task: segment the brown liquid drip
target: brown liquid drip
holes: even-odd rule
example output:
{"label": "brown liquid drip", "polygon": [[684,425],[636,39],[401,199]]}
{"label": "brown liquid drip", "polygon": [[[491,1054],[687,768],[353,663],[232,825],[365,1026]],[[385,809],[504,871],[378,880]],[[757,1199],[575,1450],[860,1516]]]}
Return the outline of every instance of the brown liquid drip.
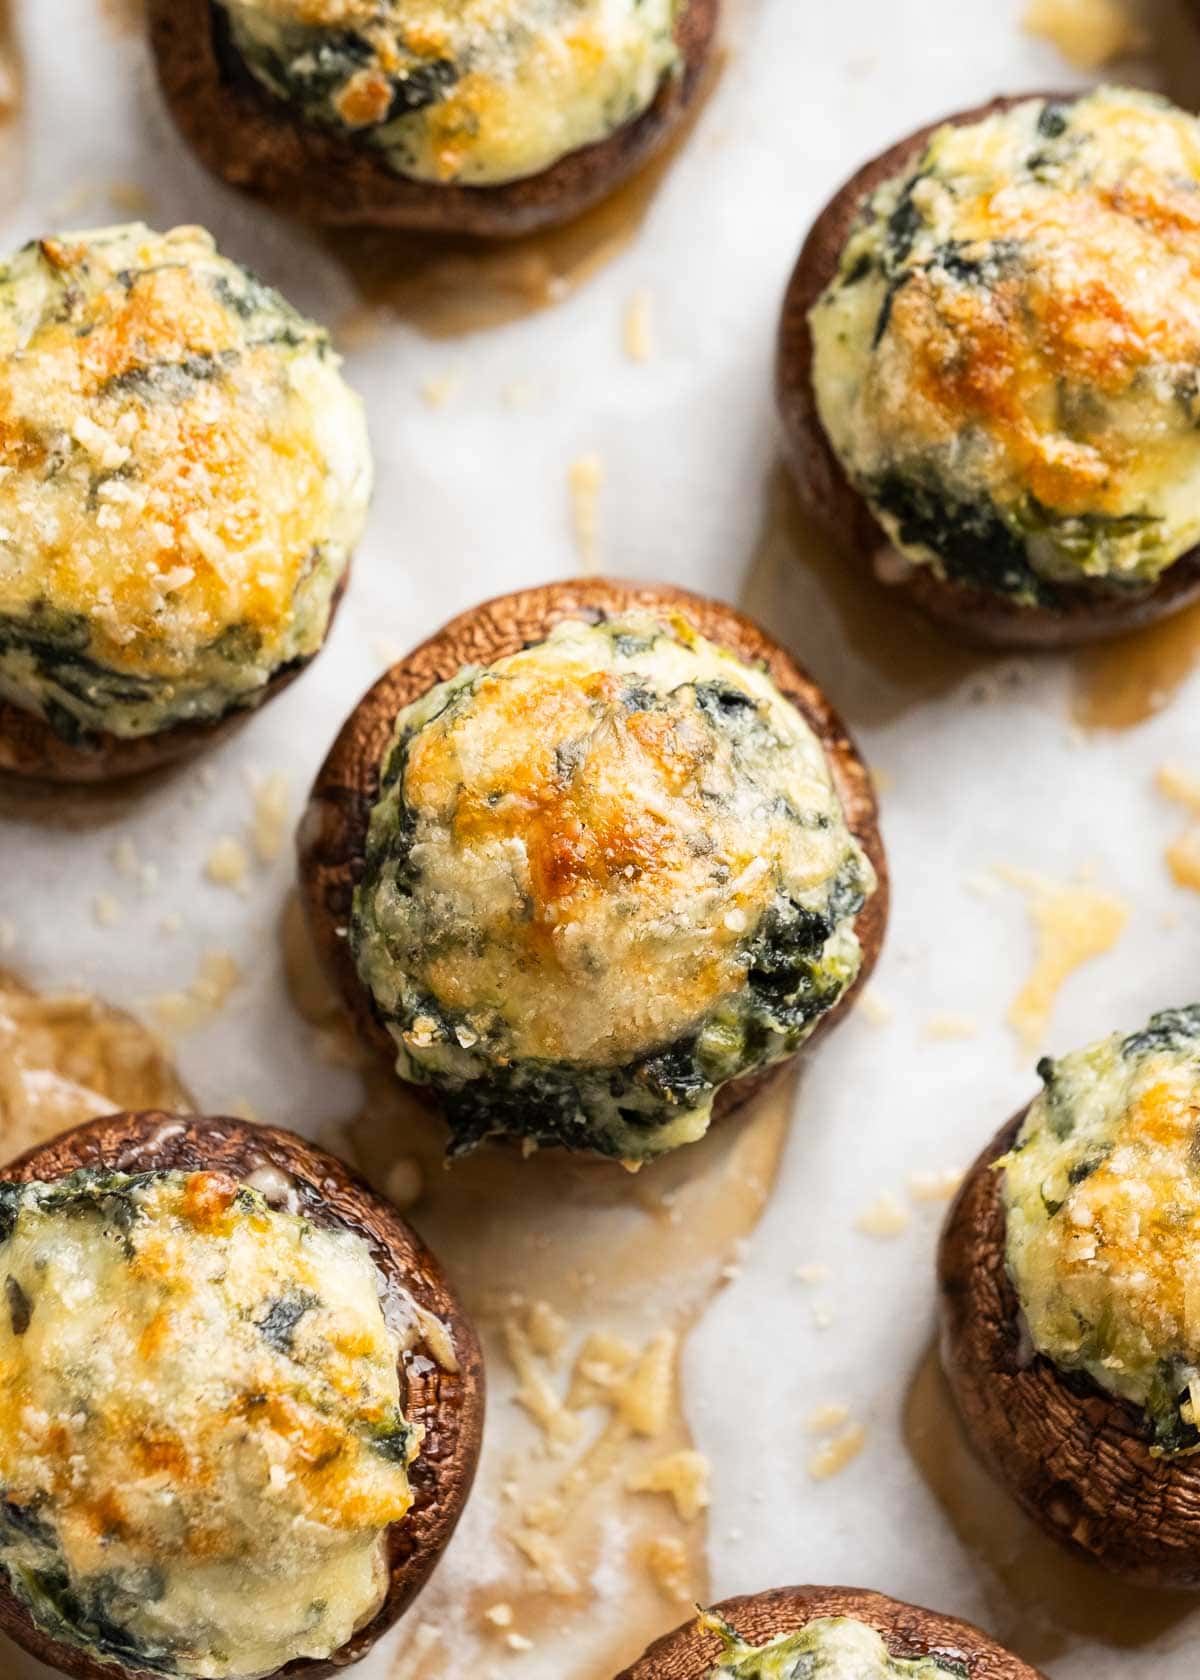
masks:
{"label": "brown liquid drip", "polygon": [[986,655],[961,650],[867,575],[865,564],[847,560],[804,514],[786,468],[777,463],[767,480],[763,523],[740,602],[749,615],[774,628],[772,632],[802,660],[851,721],[872,725],[895,718],[916,704],[936,698],[995,661]]}
{"label": "brown liquid drip", "polygon": [[8,1160],[64,1130],[101,1115],[124,1109],[159,1108],[188,1111],[195,1105],[154,1036],[137,1021],[86,994],[38,994],[12,975],[0,970],[0,1160]]}
{"label": "brown liquid drip", "polygon": [[1165,709],[1200,662],[1200,602],[1134,634],[1082,650],[1077,662],[1072,710],[1074,721],[1085,729],[1121,730],[1134,727]]}
{"label": "brown liquid drip", "polygon": [[325,235],[327,246],[347,269],[359,293],[360,304],[336,329],[344,349],[366,342],[381,328],[400,320],[434,339],[453,339],[506,324],[562,303],[630,245],[640,228],[669,169],[690,136],[721,75],[725,55],[717,53],[684,120],[665,146],[632,178],[603,201],[565,225],[502,241],[370,230],[339,230]]}
{"label": "brown liquid drip", "polygon": [[904,1416],[905,1437],[914,1461],[976,1567],[978,1586],[987,1608],[982,1620],[999,1641],[1039,1668],[1054,1663],[1081,1643],[1099,1642],[1121,1650],[1146,1647],[1196,1611],[1195,1595],[1150,1590],[1125,1584],[1065,1552],[1031,1522],[975,1458],[966,1439],[935,1348],[930,1350],[918,1369],[907,1395]]}
{"label": "brown liquid drip", "polygon": [[[717,1124],[706,1139],[632,1175],[617,1166],[546,1151],[525,1159],[516,1148],[485,1148],[448,1167],[445,1129],[407,1094],[384,1064],[363,1068],[368,1090],[364,1112],[347,1129],[357,1166],[382,1189],[395,1188],[397,1163],[422,1187],[411,1214],[422,1235],[443,1259],[481,1330],[492,1383],[483,1466],[460,1551],[452,1550],[411,1620],[436,1625],[445,1637],[416,1670],[422,1680],[447,1680],[511,1660],[504,1631],[485,1622],[484,1611],[498,1603],[512,1607],[511,1630],[534,1643],[520,1658],[523,1680],[607,1680],[708,1593],[703,1517],[684,1524],[665,1495],[631,1494],[624,1485],[632,1473],[693,1445],[676,1379],[662,1432],[652,1439],[614,1434],[607,1450],[592,1443],[613,1422],[607,1410],[570,1412],[582,1433],[555,1450],[510,1395],[513,1325],[520,1334],[530,1303],[545,1303],[566,1325],[562,1360],[540,1359],[535,1368],[555,1397],[565,1395],[580,1345],[597,1331],[620,1337],[640,1354],[667,1333],[681,1346],[767,1204],[789,1118],[795,1084],[784,1079],[747,1114]],[[320,976],[298,904],[292,901],[283,926],[285,964],[294,1003],[336,1052],[348,1042],[340,1007]],[[531,1509],[554,1496],[564,1509],[549,1531],[554,1558],[570,1578],[548,1583],[529,1567],[511,1537]],[[645,1549],[663,1538],[682,1548],[683,1588],[674,1599],[656,1586],[645,1563]]]}

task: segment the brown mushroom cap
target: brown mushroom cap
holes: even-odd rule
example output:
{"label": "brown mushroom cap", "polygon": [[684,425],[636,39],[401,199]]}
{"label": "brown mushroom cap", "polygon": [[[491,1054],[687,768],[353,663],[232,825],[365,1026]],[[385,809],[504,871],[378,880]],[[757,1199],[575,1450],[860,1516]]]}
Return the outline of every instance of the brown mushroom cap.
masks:
{"label": "brown mushroom cap", "polygon": [[[855,225],[864,199],[886,180],[906,173],[944,122],[963,127],[1038,97],[1070,103],[1079,95],[1027,94],[999,98],[921,129],[861,167],[826,205],[808,234],[785,293],[777,348],[776,383],[786,456],[804,506],[852,561],[872,573],[876,554],[896,551],[866,500],[850,482],[827,437],[819,416],[812,378],[813,341],[808,314],[838,270],[842,252]],[[1023,605],[994,591],[939,577],[930,565],[916,564],[885,586],[970,643],[1005,648],[1060,648],[1094,641],[1137,628],[1179,610],[1200,594],[1200,550],[1197,546],[1175,561],[1153,586],[1139,593],[1118,593],[1087,583],[1055,585],[1061,606]]]}
{"label": "brown mushroom cap", "polygon": [[[243,1178],[264,1167],[274,1167],[293,1178],[304,1214],[315,1222],[348,1228],[367,1242],[382,1277],[448,1325],[460,1369],[452,1374],[415,1349],[401,1356],[401,1401],[408,1421],[424,1424],[425,1436],[419,1456],[408,1469],[415,1501],[405,1519],[388,1530],[389,1589],[379,1612],[328,1660],[296,1659],[276,1674],[324,1680],[360,1658],[394,1625],[426,1582],[454,1530],[470,1492],[479,1456],[484,1411],[484,1371],[476,1332],[434,1258],[393,1207],[336,1159],[289,1132],[225,1117],[176,1116],[157,1111],[115,1114],[87,1123],[24,1154],[0,1170],[0,1181],[13,1182],[54,1181],[84,1167],[124,1172],[217,1170]],[[50,1637],[35,1626],[0,1568],[0,1630],[41,1661],[78,1680],[153,1680],[145,1671],[125,1669]]]}
{"label": "brown mushroom cap", "polygon": [[1154,1456],[1150,1452],[1151,1432],[1139,1407],[1101,1390],[1085,1373],[1063,1373],[1050,1359],[1032,1352],[1019,1317],[1019,1303],[1006,1266],[1006,1222],[1000,1175],[991,1165],[1012,1147],[1027,1109],[1010,1121],[974,1163],[949,1211],[941,1237],[938,1260],[942,1359],[951,1389],[973,1447],[983,1463],[1041,1527],[1075,1554],[1145,1585],[1182,1588],[1200,1587],[1200,1458]]}
{"label": "brown mushroom cap", "polygon": [[[369,817],[378,797],[380,766],[389,749],[396,717],[403,708],[469,664],[488,665],[542,639],[563,619],[617,614],[636,609],[682,613],[701,634],[749,663],[762,662],[777,689],[797,707],[824,747],[849,827],[874,865],[879,885],[855,920],[863,961],[855,984],[818,1025],[807,1045],[842,1017],[874,968],[882,945],[888,913],[889,880],[872,780],[844,725],[814,681],[756,625],[729,606],[668,585],[646,585],[596,578],[548,584],[499,597],[460,615],[388,671],[369,690],[345,722],[316,779],[298,835],[301,892],[314,942],[329,977],[347,1006],[364,1040],[394,1066],[396,1049],[360,976],[343,930],[350,920],[354,890],[363,873]],[[717,1094],[713,1114],[719,1116],[741,1106],[781,1070],[782,1064],[730,1081]]]}
{"label": "brown mushroom cap", "polygon": [[360,226],[493,236],[517,235],[569,220],[612,192],[658,149],[675,129],[697,91],[715,39],[720,0],[684,0],[674,27],[682,58],[682,74],[665,79],[649,109],[605,139],[572,152],[535,176],[501,185],[475,187],[410,180],[395,173],[368,148],[296,117],[285,102],[272,97],[240,62],[214,0],[148,0],[149,25],[161,86],[178,126],[209,169],[229,183],[302,218],[324,225]]}
{"label": "brown mushroom cap", "polygon": [[[893,1658],[910,1659],[933,1656],[964,1664],[968,1680],[1044,1680],[1040,1673],[963,1621],[886,1597],[878,1593],[855,1588],[802,1586],[731,1599],[712,1608],[746,1640],[760,1646],[784,1634],[795,1633],[811,1622],[828,1617],[852,1617],[880,1632]],[[701,1630],[693,1620],[657,1641],[616,1680],[706,1680],[721,1652],[719,1637]]]}
{"label": "brown mushroom cap", "polygon": [[[106,731],[92,732],[87,748],[69,744],[39,714],[0,698],[0,773],[27,779],[78,785],[113,781],[145,774],[193,757],[240,728],[255,712],[294,682],[321,651],[320,646],[312,655],[289,662],[272,673],[255,705],[238,707],[211,721],[179,722],[140,737],[120,737]],[[326,641],[349,580],[348,566],[331,597],[329,621],[321,645]]]}

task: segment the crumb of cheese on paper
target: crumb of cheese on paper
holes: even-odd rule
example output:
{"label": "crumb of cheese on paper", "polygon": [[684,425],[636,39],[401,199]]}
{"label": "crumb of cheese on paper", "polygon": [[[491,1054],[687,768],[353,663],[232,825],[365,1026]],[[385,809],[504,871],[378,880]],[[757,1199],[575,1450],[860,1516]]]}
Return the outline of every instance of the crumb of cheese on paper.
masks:
{"label": "crumb of cheese on paper", "polygon": [[886,1191],[881,1193],[855,1221],[856,1230],[873,1238],[886,1239],[898,1236],[908,1228],[911,1220],[910,1212],[893,1193]]}
{"label": "crumb of cheese on paper", "polygon": [[568,474],[573,531],[582,569],[587,576],[598,571],[599,498],[604,479],[604,469],[601,457],[595,453],[589,453],[577,458],[569,467]]}
{"label": "crumb of cheese on paper", "polygon": [[865,1444],[866,1432],[861,1425],[851,1424],[820,1448],[808,1461],[808,1473],[811,1479],[818,1481],[826,1480],[842,1472],[861,1452]]}

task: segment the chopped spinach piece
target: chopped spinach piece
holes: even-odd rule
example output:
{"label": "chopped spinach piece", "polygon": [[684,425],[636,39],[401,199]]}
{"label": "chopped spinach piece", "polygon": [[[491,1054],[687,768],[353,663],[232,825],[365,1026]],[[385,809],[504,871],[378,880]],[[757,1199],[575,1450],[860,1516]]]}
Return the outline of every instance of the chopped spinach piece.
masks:
{"label": "chopped spinach piece", "polygon": [[285,1354],[292,1353],[296,1330],[302,1318],[320,1304],[318,1297],[310,1291],[295,1289],[273,1301],[264,1317],[256,1322],[264,1339],[275,1351]]}
{"label": "chopped spinach piece", "polygon": [[1127,1060],[1162,1051],[1185,1051],[1193,1048],[1200,1056],[1200,1004],[1159,1012],[1152,1016],[1147,1027],[1123,1039],[1121,1045],[1121,1053]]}
{"label": "chopped spinach piece", "polygon": [[1024,536],[1011,528],[994,505],[985,497],[973,502],[957,501],[937,487],[893,469],[879,477],[867,490],[868,497],[879,510],[896,521],[900,543],[924,547],[939,558],[948,576],[959,583],[1051,606],[1057,600],[1053,589],[1034,571],[1027,557]]}
{"label": "chopped spinach piece", "polygon": [[29,1328],[32,1318],[32,1305],[28,1296],[19,1281],[10,1274],[5,1279],[5,1294],[13,1334],[18,1337],[23,1336]]}

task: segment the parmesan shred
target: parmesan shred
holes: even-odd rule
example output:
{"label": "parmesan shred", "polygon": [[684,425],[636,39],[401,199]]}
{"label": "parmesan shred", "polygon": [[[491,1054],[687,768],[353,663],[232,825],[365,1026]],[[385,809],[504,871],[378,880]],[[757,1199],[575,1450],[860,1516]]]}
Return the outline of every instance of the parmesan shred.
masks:
{"label": "parmesan shred", "polygon": [[859,1424],[850,1424],[817,1451],[808,1461],[808,1474],[813,1481],[823,1481],[839,1474],[861,1454],[866,1440],[866,1430]]}
{"label": "parmesan shred", "polygon": [[1156,785],[1162,795],[1185,809],[1191,819],[1188,828],[1166,848],[1165,858],[1171,877],[1177,885],[1193,891],[1200,891],[1200,777],[1177,766],[1168,764],[1161,767],[1156,775]]}
{"label": "parmesan shred", "polygon": [[599,568],[599,499],[604,480],[604,466],[599,454],[591,453],[578,457],[568,468],[568,477],[573,533],[583,575],[595,575]]}
{"label": "parmesan shred", "polygon": [[639,364],[650,362],[654,354],[653,310],[652,297],[648,289],[641,288],[630,297],[625,311],[623,339],[625,353],[629,360]]}

